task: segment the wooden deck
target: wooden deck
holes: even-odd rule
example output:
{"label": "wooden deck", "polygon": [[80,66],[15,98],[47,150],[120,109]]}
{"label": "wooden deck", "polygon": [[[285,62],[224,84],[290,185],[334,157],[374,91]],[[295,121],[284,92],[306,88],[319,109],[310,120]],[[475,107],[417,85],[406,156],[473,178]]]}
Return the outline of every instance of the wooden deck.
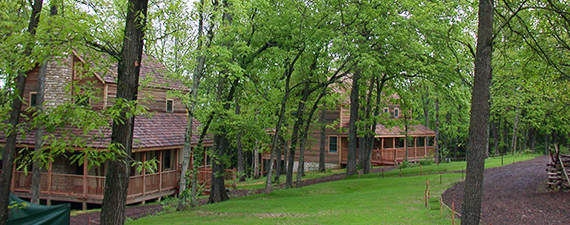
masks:
{"label": "wooden deck", "polygon": [[[96,176],[48,173],[42,173],[40,188],[41,192],[40,198],[48,200],[48,205],[51,200],[60,201],[80,202],[84,204],[88,203],[95,204],[101,204],[103,199],[105,182],[105,177],[101,176]],[[130,177],[127,199],[127,204],[137,203],[170,195],[177,193],[179,182],[179,171],[175,170],[171,170],[158,173],[135,176]],[[31,197],[31,173],[26,174],[21,171],[14,171],[12,181],[11,189],[17,196],[27,198]]]}
{"label": "wooden deck", "polygon": [[[373,149],[371,161],[373,166],[374,165],[378,166],[383,165],[394,165],[404,161],[406,153],[406,148],[391,148],[389,149]],[[408,161],[418,161],[427,157],[431,157],[434,153],[433,146],[426,146],[422,147],[408,147]],[[348,148],[341,148],[341,164],[347,164]]]}

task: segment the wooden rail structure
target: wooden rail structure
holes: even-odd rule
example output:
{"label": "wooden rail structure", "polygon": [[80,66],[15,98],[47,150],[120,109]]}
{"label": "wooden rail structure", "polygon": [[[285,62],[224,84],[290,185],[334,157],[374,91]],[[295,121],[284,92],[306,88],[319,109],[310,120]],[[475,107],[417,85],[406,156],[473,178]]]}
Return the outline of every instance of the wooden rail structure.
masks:
{"label": "wooden rail structure", "polygon": [[[405,160],[406,150],[405,146],[400,148],[377,148],[372,150],[372,156],[371,161],[373,165],[395,165]],[[421,147],[407,147],[408,155],[408,161],[412,162],[421,160],[434,154],[434,150],[433,146],[423,146]],[[348,157],[348,148],[342,148],[341,153],[341,163],[346,164]]]}
{"label": "wooden rail structure", "polygon": [[556,150],[556,154],[552,155],[551,153],[551,162],[547,164],[547,168],[546,170],[549,177],[548,187],[554,189],[570,189],[570,180],[569,176],[570,170],[570,154],[560,154],[557,146],[555,146]]}
{"label": "wooden rail structure", "polygon": [[[50,171],[41,173],[40,193],[41,191],[40,199],[46,199],[49,206],[52,200],[59,201],[82,202],[85,209],[87,203],[96,204],[101,204],[103,199],[105,184],[105,176],[78,175],[53,173]],[[180,171],[176,170],[169,170],[150,174],[144,174],[136,176],[131,176],[130,178],[127,196],[127,204],[142,202],[147,200],[159,198],[177,193],[179,185],[179,177]],[[17,196],[27,198],[31,197],[31,173],[26,174],[22,171],[14,171],[11,185],[11,189]]]}

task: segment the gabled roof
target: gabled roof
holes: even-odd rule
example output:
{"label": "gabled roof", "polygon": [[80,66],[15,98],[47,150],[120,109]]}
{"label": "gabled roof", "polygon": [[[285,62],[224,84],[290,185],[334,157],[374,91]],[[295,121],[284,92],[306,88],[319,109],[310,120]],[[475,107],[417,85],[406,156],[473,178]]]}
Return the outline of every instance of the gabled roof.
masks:
{"label": "gabled roof", "polygon": [[[167,75],[169,72],[166,67],[155,58],[149,55],[143,54],[142,57],[142,61],[140,71],[140,82],[143,86],[147,87],[164,89],[177,90],[189,90],[178,80],[167,79]],[[117,68],[118,64],[114,63],[109,70],[103,78],[106,83],[116,83],[117,75]],[[148,84],[143,82],[148,81]]]}
{"label": "gabled roof", "polygon": [[[171,147],[180,147],[184,145],[184,137],[186,129],[186,123],[187,119],[186,114],[178,113],[156,113],[150,117],[144,116],[137,116],[135,119],[135,124],[133,136],[133,150],[158,149],[163,149]],[[105,149],[110,144],[111,136],[111,122],[109,125],[90,132],[85,137],[81,130],[75,127],[67,126],[61,129],[71,132],[72,134],[86,138],[86,146],[94,148]],[[25,145],[33,145],[35,142],[35,132],[28,132],[22,140],[22,135],[18,135],[18,144]],[[191,140],[192,145],[197,144],[200,135],[198,129],[200,123],[194,118],[193,123],[194,131]],[[208,135],[203,142],[208,145],[212,143],[211,139]],[[0,130],[0,143],[5,142],[4,134]],[[56,131],[55,136],[61,137],[61,134]],[[20,122],[22,125],[25,121],[22,118]]]}

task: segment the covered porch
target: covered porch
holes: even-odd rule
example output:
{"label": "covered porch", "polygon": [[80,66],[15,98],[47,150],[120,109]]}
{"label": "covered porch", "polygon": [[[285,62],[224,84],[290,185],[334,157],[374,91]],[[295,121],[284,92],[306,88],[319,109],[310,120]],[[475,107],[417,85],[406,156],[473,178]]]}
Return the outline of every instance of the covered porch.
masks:
{"label": "covered porch", "polygon": [[[76,162],[71,162],[67,156],[60,156],[55,158],[53,162],[49,162],[47,169],[43,169],[41,174],[40,191],[40,199],[46,200],[48,206],[53,201],[77,202],[82,203],[82,208],[86,209],[88,204],[101,204],[103,199],[105,184],[105,172],[106,168],[105,164],[88,168],[89,160],[86,156],[82,165],[80,165]],[[144,168],[140,172],[132,167],[127,196],[127,204],[139,203],[175,194],[178,192],[180,171],[177,163],[178,159],[178,149],[166,149],[161,150],[142,152],[135,152],[132,157],[138,160],[144,161],[155,158],[159,161],[157,171],[148,171]],[[16,166],[14,166],[11,187],[12,192],[18,197],[27,198],[31,198],[31,171],[27,174],[23,171],[16,171]],[[83,152],[77,151],[72,154],[86,154]]]}
{"label": "covered porch", "polygon": [[[371,159],[372,165],[380,166],[381,165],[395,165],[402,162],[406,159],[406,152],[407,154],[407,161],[413,162],[433,157],[434,153],[433,140],[433,136],[411,136],[407,142],[404,137],[388,137],[376,136],[374,142]],[[347,164],[348,154],[348,136],[340,136],[340,143],[340,164]],[[357,148],[357,156],[359,153],[359,148]]]}

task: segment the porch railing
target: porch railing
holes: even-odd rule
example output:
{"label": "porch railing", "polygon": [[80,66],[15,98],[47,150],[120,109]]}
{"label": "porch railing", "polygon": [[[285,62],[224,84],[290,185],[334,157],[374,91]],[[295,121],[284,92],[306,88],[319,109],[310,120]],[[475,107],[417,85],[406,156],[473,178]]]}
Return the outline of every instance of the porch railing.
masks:
{"label": "porch railing", "polygon": [[[73,196],[88,198],[93,198],[102,199],[104,193],[105,181],[105,177],[101,176],[78,175],[51,173],[41,173],[41,179],[40,190],[42,194]],[[128,197],[130,198],[163,191],[166,191],[178,188],[179,179],[179,171],[174,170],[157,173],[134,176],[130,177],[128,192]],[[13,175],[12,190],[16,192],[31,192],[31,173],[26,174],[22,171],[14,171]]]}

